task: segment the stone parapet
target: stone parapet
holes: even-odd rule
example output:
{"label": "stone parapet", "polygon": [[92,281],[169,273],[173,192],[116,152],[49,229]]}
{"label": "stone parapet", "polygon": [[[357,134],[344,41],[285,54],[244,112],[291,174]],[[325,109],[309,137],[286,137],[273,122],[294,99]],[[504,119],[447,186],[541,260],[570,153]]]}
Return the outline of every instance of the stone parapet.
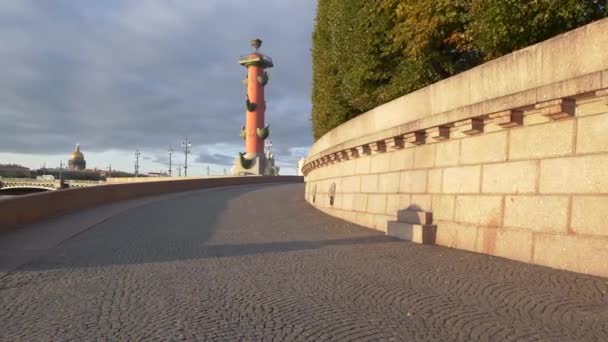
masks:
{"label": "stone parapet", "polygon": [[97,206],[118,201],[185,191],[226,186],[248,185],[272,183],[297,182],[302,182],[302,176],[249,176],[247,177],[227,177],[203,179],[182,178],[177,180],[143,182],[120,184],[110,184],[83,188],[59,190],[19,196],[4,200],[0,206],[0,231],[7,230],[55,216],[86,208]]}

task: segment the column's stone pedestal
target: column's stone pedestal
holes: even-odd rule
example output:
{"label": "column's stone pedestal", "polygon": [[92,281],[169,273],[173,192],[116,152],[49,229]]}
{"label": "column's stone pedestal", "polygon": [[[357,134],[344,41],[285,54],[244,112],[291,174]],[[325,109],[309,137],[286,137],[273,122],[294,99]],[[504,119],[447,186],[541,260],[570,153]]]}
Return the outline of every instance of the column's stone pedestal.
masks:
{"label": "column's stone pedestal", "polygon": [[274,165],[274,158],[267,158],[267,156],[263,154],[251,154],[245,153],[235,157],[234,164],[232,171],[233,175],[237,176],[258,175],[278,175],[279,168]]}

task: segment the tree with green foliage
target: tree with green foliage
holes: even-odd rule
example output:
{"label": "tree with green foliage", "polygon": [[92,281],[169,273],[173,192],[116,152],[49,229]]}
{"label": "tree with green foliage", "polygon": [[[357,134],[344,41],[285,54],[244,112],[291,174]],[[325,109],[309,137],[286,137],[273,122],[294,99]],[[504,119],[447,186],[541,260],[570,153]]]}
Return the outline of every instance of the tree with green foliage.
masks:
{"label": "tree with green foliage", "polygon": [[313,60],[312,120],[315,139],[344,122],[383,103],[487,61],[607,16],[607,0],[348,0],[319,0],[313,38],[312,56]]}

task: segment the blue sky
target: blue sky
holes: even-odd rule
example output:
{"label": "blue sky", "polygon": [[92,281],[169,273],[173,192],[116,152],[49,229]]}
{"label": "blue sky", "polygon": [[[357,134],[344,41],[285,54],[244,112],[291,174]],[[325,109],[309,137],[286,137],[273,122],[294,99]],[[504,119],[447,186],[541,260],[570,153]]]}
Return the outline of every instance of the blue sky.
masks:
{"label": "blue sky", "polygon": [[[312,141],[310,123],[311,62],[310,57],[311,37],[316,2],[311,0],[260,0],[253,2],[238,0],[195,0],[33,1],[0,1],[0,159],[0,163],[20,163],[28,167],[57,166],[62,159],[65,163],[75,143],[80,143],[89,167],[106,168],[110,163],[114,169],[133,171],[135,148],[142,152],[141,170],[145,172],[167,170],[167,149],[171,145],[176,151],[186,135],[193,145],[189,161],[191,174],[203,174],[209,164],[213,173],[220,173],[231,164],[236,153],[245,149],[238,133],[244,121],[244,68],[237,64],[238,56],[250,51],[249,40],[258,37],[264,40],[262,51],[274,58],[275,68],[269,70],[271,79],[267,88],[267,121],[270,125],[275,154],[284,174],[293,173],[297,160],[306,153]],[[175,153],[175,164],[183,163],[183,155]]]}

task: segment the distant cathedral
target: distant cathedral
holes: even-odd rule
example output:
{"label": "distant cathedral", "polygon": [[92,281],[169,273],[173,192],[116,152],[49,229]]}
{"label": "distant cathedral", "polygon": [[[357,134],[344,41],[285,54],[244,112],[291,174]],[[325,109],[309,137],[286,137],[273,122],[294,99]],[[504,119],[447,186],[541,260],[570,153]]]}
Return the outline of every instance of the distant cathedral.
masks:
{"label": "distant cathedral", "polygon": [[68,161],[68,166],[69,170],[76,171],[81,171],[86,169],[86,162],[84,158],[84,155],[80,152],[80,148],[78,144],[77,144],[74,151],[71,153],[70,158]]}

